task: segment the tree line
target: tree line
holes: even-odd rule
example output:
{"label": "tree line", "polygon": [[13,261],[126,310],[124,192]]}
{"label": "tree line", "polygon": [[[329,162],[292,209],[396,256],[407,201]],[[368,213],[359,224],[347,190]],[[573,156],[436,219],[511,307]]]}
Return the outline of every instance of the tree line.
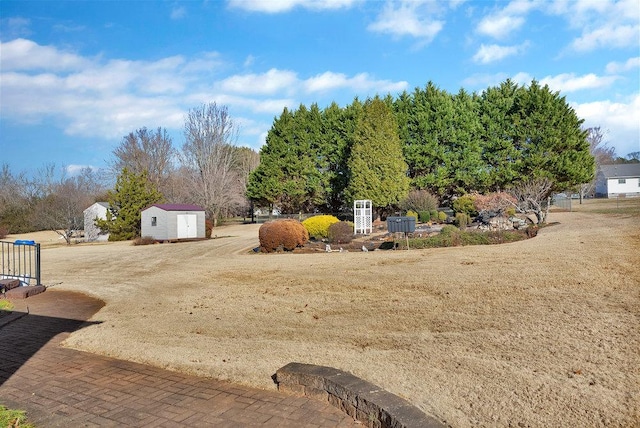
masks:
{"label": "tree line", "polygon": [[589,131],[581,128],[583,122],[560,94],[534,80],[526,87],[507,80],[497,86],[488,88],[480,94],[468,93],[463,89],[452,95],[430,82],[424,87],[392,97],[376,97],[362,102],[357,98],[343,109],[334,103],[321,111],[316,104],[291,111],[286,109],[275,119],[261,152],[260,165],[251,173],[247,187],[247,196],[261,205],[277,206],[284,212],[314,211],[335,212],[349,209],[354,199],[369,199],[382,211],[395,209],[411,189],[428,190],[445,204],[458,196],[473,192],[484,193],[508,189],[528,181],[545,182],[545,197],[552,192],[591,181],[594,177],[595,163],[588,139]]}

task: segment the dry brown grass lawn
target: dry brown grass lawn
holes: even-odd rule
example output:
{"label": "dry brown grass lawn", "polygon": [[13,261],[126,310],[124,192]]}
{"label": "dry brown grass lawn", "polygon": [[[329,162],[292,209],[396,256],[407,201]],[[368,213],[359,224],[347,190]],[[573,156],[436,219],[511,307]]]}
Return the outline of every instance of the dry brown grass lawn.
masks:
{"label": "dry brown grass lawn", "polygon": [[456,427],[487,426],[640,426],[640,199],[626,201],[624,211],[610,201],[590,200],[570,213],[552,213],[549,221],[560,223],[541,230],[536,238],[506,245],[422,250],[307,254],[252,254],[247,250],[258,245],[256,224],[221,228],[218,234],[231,237],[198,242],[142,246],[120,243],[45,247],[42,257],[44,283],[63,289],[81,291],[104,300],[107,305],[93,317],[103,323],[75,332],[65,345],[79,349],[266,388],[275,388],[269,376],[291,361],[335,366],[381,386]]}

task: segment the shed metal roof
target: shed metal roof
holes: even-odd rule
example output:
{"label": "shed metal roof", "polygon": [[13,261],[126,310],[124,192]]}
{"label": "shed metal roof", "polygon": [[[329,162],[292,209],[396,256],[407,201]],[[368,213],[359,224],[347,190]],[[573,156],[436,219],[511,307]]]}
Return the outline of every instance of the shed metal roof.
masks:
{"label": "shed metal roof", "polygon": [[154,204],[146,208],[147,209],[154,206],[161,209],[165,211],[206,211],[201,207],[196,205],[190,204]]}

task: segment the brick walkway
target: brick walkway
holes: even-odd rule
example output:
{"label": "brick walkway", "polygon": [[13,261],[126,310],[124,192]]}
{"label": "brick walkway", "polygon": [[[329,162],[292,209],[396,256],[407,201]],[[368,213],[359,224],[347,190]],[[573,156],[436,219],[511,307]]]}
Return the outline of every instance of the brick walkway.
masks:
{"label": "brick walkway", "polygon": [[24,300],[14,300],[15,312],[26,312],[27,305],[30,313],[8,323],[9,317],[0,318],[0,403],[12,408],[26,410],[31,421],[38,427],[119,427],[126,426],[149,427],[237,427],[250,426],[273,427],[352,427],[359,426],[351,418],[329,404],[270,391],[247,388],[216,380],[186,375],[143,365],[64,348],[59,345],[70,333],[89,324],[86,320],[102,306],[100,302],[80,294],[51,290]]}

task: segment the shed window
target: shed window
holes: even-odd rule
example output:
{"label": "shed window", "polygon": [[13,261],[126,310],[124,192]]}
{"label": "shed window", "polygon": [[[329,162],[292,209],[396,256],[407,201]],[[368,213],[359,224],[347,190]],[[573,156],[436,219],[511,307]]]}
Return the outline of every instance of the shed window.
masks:
{"label": "shed window", "polygon": [[618,184],[626,184],[626,179],[618,179]]}
{"label": "shed window", "polygon": [[157,217],[153,216],[155,217],[151,217],[151,226],[157,226]]}

